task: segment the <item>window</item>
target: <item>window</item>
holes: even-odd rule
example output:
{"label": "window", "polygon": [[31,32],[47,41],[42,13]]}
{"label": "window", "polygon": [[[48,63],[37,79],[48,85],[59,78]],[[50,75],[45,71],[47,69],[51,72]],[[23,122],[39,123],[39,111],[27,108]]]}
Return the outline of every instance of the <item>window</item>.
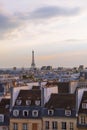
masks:
{"label": "window", "polygon": [[58,128],[57,125],[57,121],[53,121],[52,124],[52,129],[57,129]]}
{"label": "window", "polygon": [[66,122],[62,122],[62,130],[66,130]]}
{"label": "window", "polygon": [[5,107],[5,108],[9,108],[9,104],[8,103]]}
{"label": "window", "polygon": [[17,117],[19,114],[19,110],[13,110],[13,116]]}
{"label": "window", "polygon": [[22,100],[21,102],[21,100],[16,100],[16,104],[19,105],[21,105]]}
{"label": "window", "polygon": [[49,121],[45,121],[45,129],[49,129]]}
{"label": "window", "polygon": [[18,130],[18,124],[17,123],[13,123],[13,130]]}
{"label": "window", "polygon": [[82,103],[82,107],[83,109],[87,109],[87,103]]}
{"label": "window", "polygon": [[23,110],[23,116],[27,117],[28,115],[28,111],[27,110]]}
{"label": "window", "polygon": [[52,110],[48,110],[48,115],[52,115],[51,116],[54,114],[54,110],[50,109]]}
{"label": "window", "polygon": [[81,124],[85,124],[85,116],[81,116]]}
{"label": "window", "polygon": [[31,104],[31,100],[26,100],[26,105],[30,105]]}
{"label": "window", "polygon": [[33,116],[36,117],[38,116],[38,110],[33,110],[32,113]]}
{"label": "window", "polygon": [[0,122],[4,122],[4,115],[2,114],[0,114]]}
{"label": "window", "polygon": [[40,100],[36,100],[35,103],[38,107],[40,104]]}
{"label": "window", "polygon": [[70,122],[70,130],[74,130],[73,122]]}
{"label": "window", "polygon": [[71,114],[71,110],[65,110],[65,114],[66,116],[70,116]]}
{"label": "window", "polygon": [[23,123],[23,130],[28,130],[28,126],[27,123]]}

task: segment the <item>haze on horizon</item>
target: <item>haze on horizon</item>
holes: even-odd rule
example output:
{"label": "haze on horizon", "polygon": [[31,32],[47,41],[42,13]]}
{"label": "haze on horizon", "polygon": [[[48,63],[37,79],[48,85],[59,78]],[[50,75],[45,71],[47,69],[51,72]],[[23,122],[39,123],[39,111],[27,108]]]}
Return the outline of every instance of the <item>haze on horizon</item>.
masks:
{"label": "haze on horizon", "polygon": [[19,67],[27,67],[31,66],[31,60],[32,50],[36,51],[35,52],[35,62],[38,67],[40,67],[44,65],[51,65],[54,67],[63,66],[70,67],[74,66],[78,66],[82,64],[87,67],[87,12],[87,0],[65,0],[60,0],[62,1],[54,0],[43,0],[45,1],[39,0],[31,0],[33,1],[25,0],[13,0],[15,1],[9,0],[0,0],[0,54],[0,68],[9,68],[14,66]]}

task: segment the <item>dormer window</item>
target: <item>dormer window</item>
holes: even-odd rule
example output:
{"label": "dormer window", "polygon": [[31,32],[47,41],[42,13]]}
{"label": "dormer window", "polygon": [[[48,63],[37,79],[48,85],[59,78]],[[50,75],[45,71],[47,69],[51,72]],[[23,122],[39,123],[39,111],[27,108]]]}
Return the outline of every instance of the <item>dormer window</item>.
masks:
{"label": "dormer window", "polygon": [[13,110],[13,116],[17,117],[19,114],[19,110]]}
{"label": "dormer window", "polygon": [[0,122],[4,122],[4,115],[2,114],[0,114]]}
{"label": "dormer window", "polygon": [[82,103],[82,107],[83,109],[87,109],[87,103]]}
{"label": "dormer window", "polygon": [[38,117],[38,110],[33,110],[32,113],[33,118],[34,117]]}
{"label": "dormer window", "polygon": [[22,100],[21,102],[21,100],[16,100],[16,104],[19,105],[21,105]]}
{"label": "dormer window", "polygon": [[29,112],[27,111],[29,110],[23,110],[23,116],[27,117]]}
{"label": "dormer window", "polygon": [[48,115],[52,116],[54,114],[54,110],[53,109],[49,109],[51,110],[48,110]]}
{"label": "dormer window", "polygon": [[65,115],[67,116],[71,116],[71,110],[65,110]]}
{"label": "dormer window", "polygon": [[39,106],[40,104],[40,100],[36,100],[35,103],[35,105]]}
{"label": "dormer window", "polygon": [[26,105],[30,105],[31,104],[31,100],[26,100]]}

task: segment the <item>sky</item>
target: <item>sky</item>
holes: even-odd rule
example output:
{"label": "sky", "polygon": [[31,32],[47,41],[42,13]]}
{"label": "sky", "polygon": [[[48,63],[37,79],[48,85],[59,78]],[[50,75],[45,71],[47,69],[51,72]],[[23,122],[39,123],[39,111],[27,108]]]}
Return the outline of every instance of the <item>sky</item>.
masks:
{"label": "sky", "polygon": [[83,66],[87,67],[87,0],[0,0],[0,68],[8,68],[16,66],[17,68],[22,67],[26,68],[31,66],[32,59],[32,50],[34,50],[35,56],[35,63],[37,67],[40,67],[46,65],[50,65],[53,67],[75,67],[81,65],[85,65]]}

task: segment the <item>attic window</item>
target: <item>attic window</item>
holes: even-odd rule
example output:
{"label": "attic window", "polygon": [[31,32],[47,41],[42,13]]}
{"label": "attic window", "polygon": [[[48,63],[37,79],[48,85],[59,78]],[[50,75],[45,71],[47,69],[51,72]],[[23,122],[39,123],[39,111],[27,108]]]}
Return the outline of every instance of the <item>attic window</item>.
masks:
{"label": "attic window", "polygon": [[28,115],[28,111],[26,110],[23,111],[23,116],[27,117]]}
{"label": "attic window", "polygon": [[33,110],[32,113],[33,117],[38,117],[38,110]]}
{"label": "attic window", "polygon": [[48,115],[51,115],[51,117],[54,113],[54,111],[55,110],[52,109],[48,110]]}
{"label": "attic window", "polygon": [[70,116],[71,114],[71,110],[65,110],[65,114],[66,116]]}
{"label": "attic window", "polygon": [[82,107],[83,109],[87,109],[87,103],[82,103]]}
{"label": "attic window", "polygon": [[4,122],[4,115],[2,114],[0,114],[0,122]]}
{"label": "attic window", "polygon": [[40,100],[36,100],[35,103],[38,107],[40,104]]}
{"label": "attic window", "polygon": [[19,114],[19,110],[13,110],[13,114],[16,118]]}
{"label": "attic window", "polygon": [[30,105],[31,104],[31,100],[26,100],[26,105]]}
{"label": "attic window", "polygon": [[22,100],[21,102],[21,100],[16,100],[16,104],[19,105],[21,105]]}

